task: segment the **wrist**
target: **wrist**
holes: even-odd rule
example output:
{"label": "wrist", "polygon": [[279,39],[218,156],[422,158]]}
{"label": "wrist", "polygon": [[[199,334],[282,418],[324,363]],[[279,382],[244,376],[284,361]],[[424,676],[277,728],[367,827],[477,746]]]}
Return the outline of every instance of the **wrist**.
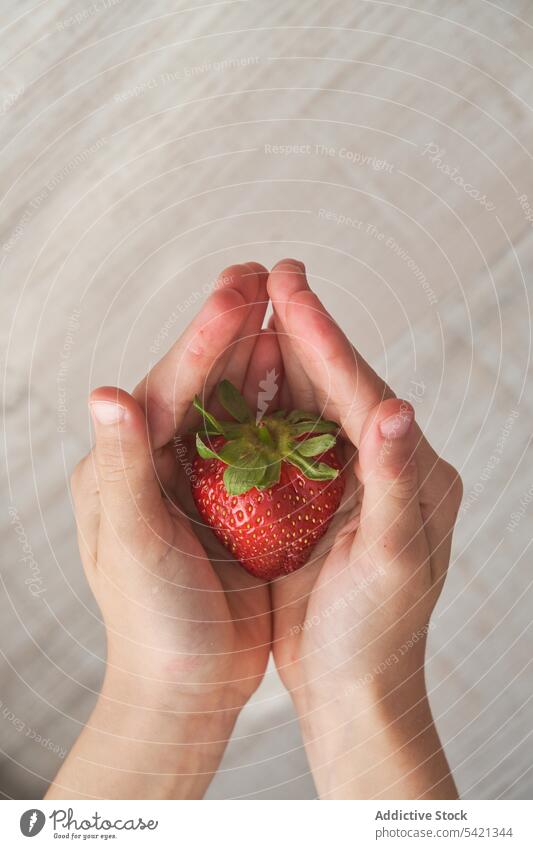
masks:
{"label": "wrist", "polygon": [[108,664],[99,697],[122,703],[123,707],[141,709],[158,713],[178,714],[187,713],[218,713],[222,714],[233,713],[238,714],[246,700],[231,684],[203,684],[171,681],[162,676],[158,676],[156,672],[134,672]]}
{"label": "wrist", "polygon": [[108,673],[91,717],[49,791],[48,798],[126,798],[193,799],[202,798],[219,764],[239,710],[228,706],[220,694],[207,700],[196,695],[169,699],[167,694],[155,687],[149,693],[140,688],[132,692],[130,677]]}
{"label": "wrist", "polygon": [[301,725],[304,742],[319,795],[324,798],[456,798],[456,792],[434,723],[422,673],[397,687],[386,691],[375,686],[359,687],[354,691],[349,685],[341,686],[334,697],[307,691],[294,698]]}
{"label": "wrist", "polygon": [[97,703],[101,713],[111,718],[118,716],[121,723],[126,723],[134,737],[148,741],[163,742],[191,747],[196,743],[201,746],[207,745],[221,754],[231,734],[242,705],[229,688],[210,688],[204,692],[199,692],[197,688],[190,692],[167,683],[151,680],[143,680],[132,674],[108,669],[103,684]]}

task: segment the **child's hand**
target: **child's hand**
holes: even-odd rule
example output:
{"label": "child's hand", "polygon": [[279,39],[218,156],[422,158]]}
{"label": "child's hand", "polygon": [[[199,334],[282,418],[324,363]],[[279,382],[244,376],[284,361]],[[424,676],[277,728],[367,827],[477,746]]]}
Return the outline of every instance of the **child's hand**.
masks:
{"label": "child's hand", "polygon": [[281,358],[274,335],[260,332],[266,306],[266,269],[255,265],[230,267],[220,277],[217,289],[179,341],[136,389],[136,399],[122,390],[106,387],[92,392],[90,403],[96,434],[95,447],[73,472],[72,485],[80,548],[87,578],[101,610],[107,637],[107,668],[103,689],[94,713],[55,782],[50,795],[60,798],[83,795],[113,798],[202,796],[220,759],[239,711],[261,681],[270,651],[271,638],[269,589],[244,571],[197,521],[187,518],[192,507],[184,436],[191,422],[191,400],[197,392],[207,400],[222,370],[247,395],[256,397],[260,363]]}
{"label": "child's hand", "polygon": [[[175,346],[150,373],[135,393],[138,400],[119,390],[104,387],[92,393],[90,403],[96,434],[95,448],[80,464],[73,475],[73,492],[83,560],[89,582],[102,611],[107,633],[109,674],[125,670],[135,676],[138,693],[167,685],[169,692],[205,695],[222,690],[235,706],[245,702],[262,677],[270,647],[269,590],[231,561],[222,548],[203,549],[201,524],[186,518],[191,507],[186,452],[187,438],[182,436],[192,421],[192,399],[196,393],[208,395],[217,371],[230,372],[238,385],[243,388],[253,350],[270,342],[258,335],[265,307],[265,273],[246,266],[234,266],[221,274],[221,284]],[[144,411],[138,401],[148,406],[150,438]]]}
{"label": "child's hand", "polygon": [[307,566],[273,584],[274,628],[273,649],[278,669],[298,709],[317,786],[323,795],[447,796],[455,792],[432,723],[424,686],[424,655],[429,619],[441,589],[449,561],[451,537],[461,497],[461,485],[457,472],[435,454],[416,425],[412,405],[399,401],[357,353],[308,286],[302,265],[284,260],[270,274],[268,286],[285,367],[284,406],[314,410],[341,423],[346,436],[358,450],[356,457],[347,457],[347,477],[351,479],[343,504]]}

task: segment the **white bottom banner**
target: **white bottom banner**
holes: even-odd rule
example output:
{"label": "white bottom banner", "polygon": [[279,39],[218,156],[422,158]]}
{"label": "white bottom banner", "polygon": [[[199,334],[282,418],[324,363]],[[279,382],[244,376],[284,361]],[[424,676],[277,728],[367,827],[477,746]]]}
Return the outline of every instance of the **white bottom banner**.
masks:
{"label": "white bottom banner", "polygon": [[452,801],[448,802],[358,801],[334,802],[302,801],[104,801],[32,802],[26,801],[4,801],[0,810],[2,847],[28,846],[29,840],[35,838],[34,848],[56,846],[68,841],[80,844],[129,846],[226,847],[233,849],[269,849],[296,846],[308,849],[352,846],[356,849],[366,849],[371,845],[386,847],[470,847],[479,846],[530,849],[533,845],[533,827],[531,823],[531,803],[527,801]]}

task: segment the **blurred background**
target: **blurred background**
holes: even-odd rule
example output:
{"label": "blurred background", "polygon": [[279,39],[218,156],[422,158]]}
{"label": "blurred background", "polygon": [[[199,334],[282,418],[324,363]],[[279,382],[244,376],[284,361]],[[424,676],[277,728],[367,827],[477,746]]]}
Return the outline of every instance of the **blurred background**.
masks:
{"label": "blurred background", "polygon": [[[533,778],[531,523],[533,518],[533,475],[530,452],[533,395],[526,390],[530,367],[531,321],[529,298],[533,264],[533,5],[527,0],[405,0],[401,4],[382,0],[225,0],[203,3],[120,0],[3,0],[0,40],[0,236],[3,465],[1,486],[0,687],[0,792],[4,798],[40,798],[89,714],[102,678],[105,645],[99,615],[84,579],[78,554],[68,483],[70,470],[91,445],[86,396],[98,384],[118,384],[130,390],[198,310],[218,271],[228,264],[254,259],[269,266],[285,255],[304,259],[313,285],[352,340],[401,396],[414,399],[418,419],[438,451],[461,471],[466,486],[448,582],[435,612],[428,650],[428,684],[435,718],[461,794],[466,798],[532,798]],[[209,798],[312,798],[315,794],[292,709],[273,669],[242,715]]]}

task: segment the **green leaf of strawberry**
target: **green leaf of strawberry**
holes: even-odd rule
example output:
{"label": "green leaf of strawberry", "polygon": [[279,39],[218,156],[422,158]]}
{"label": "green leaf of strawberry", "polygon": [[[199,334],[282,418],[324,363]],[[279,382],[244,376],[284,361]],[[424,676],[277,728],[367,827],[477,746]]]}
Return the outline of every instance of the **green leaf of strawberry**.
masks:
{"label": "green leaf of strawberry", "polygon": [[224,426],[211,414],[204,409],[198,396],[195,396],[193,403],[194,408],[203,416],[203,427],[204,431],[208,425],[210,431],[216,434],[224,434]]}
{"label": "green leaf of strawberry", "polygon": [[258,490],[266,490],[279,482],[281,473],[281,459],[276,461],[272,462],[266,467],[265,473],[260,483],[256,485]]}
{"label": "green leaf of strawberry", "polygon": [[253,414],[245,400],[242,396],[229,380],[223,380],[219,385],[217,391],[219,401],[226,411],[238,421],[242,423],[252,421]]}
{"label": "green leaf of strawberry", "polygon": [[304,441],[298,443],[297,452],[304,457],[312,457],[325,452],[335,445],[336,440],[334,436],[330,434],[325,434],[321,436],[312,437]]}
{"label": "green leaf of strawberry", "polygon": [[309,479],[318,481],[321,480],[331,480],[337,477],[339,473],[338,469],[334,469],[324,463],[313,463],[305,457],[295,451],[287,457],[287,461],[301,470]]}
{"label": "green leaf of strawberry", "polygon": [[324,433],[332,433],[337,434],[339,430],[339,425],[334,422],[320,419],[318,420],[310,420],[301,422],[293,425],[291,429],[292,435],[297,436],[303,435],[309,433],[319,434]]}
{"label": "green leaf of strawberry", "polygon": [[196,433],[196,447],[199,455],[204,459],[220,459],[219,455],[211,449],[203,442],[201,437],[199,433]]}
{"label": "green leaf of strawberry", "polygon": [[229,495],[234,496],[240,495],[259,485],[264,477],[265,471],[265,466],[249,467],[243,467],[227,466],[224,473],[224,484]]}
{"label": "green leaf of strawberry", "polygon": [[230,466],[243,469],[260,468],[264,471],[268,462],[268,458],[264,451],[253,446],[250,442],[243,438],[226,442],[220,452],[219,457],[225,463]]}
{"label": "green leaf of strawberry", "polygon": [[296,423],[301,421],[305,421],[309,420],[309,412],[297,409],[290,412],[287,417],[287,420],[292,423]]}

